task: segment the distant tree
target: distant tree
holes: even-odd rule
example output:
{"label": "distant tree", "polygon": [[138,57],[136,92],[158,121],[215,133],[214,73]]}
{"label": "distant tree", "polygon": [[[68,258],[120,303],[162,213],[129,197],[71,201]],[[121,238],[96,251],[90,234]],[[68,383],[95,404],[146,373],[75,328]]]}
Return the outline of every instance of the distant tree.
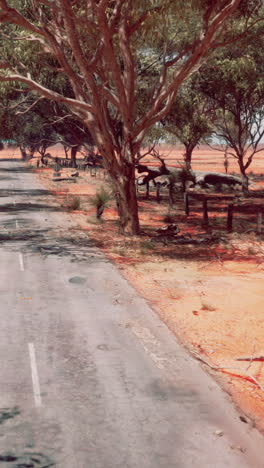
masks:
{"label": "distant tree", "polygon": [[196,146],[211,135],[213,131],[212,121],[214,115],[213,110],[208,101],[205,100],[204,96],[195,89],[194,81],[192,80],[181,88],[170,110],[170,111],[162,121],[163,127],[167,132],[173,134],[185,147],[184,156],[185,168],[187,172],[191,172],[191,163],[193,150]]}
{"label": "distant tree", "polygon": [[14,139],[21,151],[22,157],[24,159],[32,157],[35,153],[39,153],[43,162],[47,149],[59,143],[71,149],[71,154],[72,164],[75,168],[76,162],[76,151],[83,145],[90,145],[94,144],[89,130],[61,104],[42,98],[37,98],[30,92],[24,93],[21,97],[21,92],[11,93],[9,89],[0,89],[0,125],[2,137]]}
{"label": "distant tree", "polygon": [[[37,151],[43,158],[48,147],[56,144],[58,137],[52,127],[46,125],[47,121],[44,113],[49,111],[42,99],[35,100],[29,92],[23,96],[18,92],[12,95],[6,90],[0,90],[1,103],[0,106],[0,124],[2,129],[2,133],[6,138],[13,139],[17,144],[20,149],[23,159],[32,158]],[[47,105],[51,106],[49,100]]]}
{"label": "distant tree", "polygon": [[235,44],[219,53],[199,70],[200,89],[209,102],[217,108],[214,126],[214,134],[222,144],[226,159],[229,154],[237,160],[242,178],[244,190],[248,188],[248,181],[247,170],[251,164],[255,154],[262,150],[264,133],[264,38],[263,33],[264,19],[264,13],[261,20],[255,24],[250,42],[245,42],[241,45]]}
{"label": "distant tree", "polygon": [[68,112],[66,107],[54,102],[56,109],[56,115],[49,119],[49,125],[55,130],[57,134],[60,138],[60,143],[66,148],[64,149],[70,150],[71,159],[71,163],[72,167],[76,167],[76,156],[78,151],[83,147],[87,153],[94,147],[95,143],[89,130],[80,120],[70,113]]}

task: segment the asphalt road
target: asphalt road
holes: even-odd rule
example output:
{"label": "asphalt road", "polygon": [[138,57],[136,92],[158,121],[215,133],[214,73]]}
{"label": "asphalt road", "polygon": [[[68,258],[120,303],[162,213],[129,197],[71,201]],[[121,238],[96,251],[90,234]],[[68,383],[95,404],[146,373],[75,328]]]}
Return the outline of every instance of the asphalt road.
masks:
{"label": "asphalt road", "polygon": [[113,265],[94,247],[85,234],[79,231],[68,214],[64,213],[25,165],[17,161],[0,161],[0,312],[1,316],[0,339],[0,468],[28,467],[99,468],[264,468],[264,439],[252,426],[241,421],[229,398],[192,358],[180,347],[175,338],[146,303],[124,279]]}

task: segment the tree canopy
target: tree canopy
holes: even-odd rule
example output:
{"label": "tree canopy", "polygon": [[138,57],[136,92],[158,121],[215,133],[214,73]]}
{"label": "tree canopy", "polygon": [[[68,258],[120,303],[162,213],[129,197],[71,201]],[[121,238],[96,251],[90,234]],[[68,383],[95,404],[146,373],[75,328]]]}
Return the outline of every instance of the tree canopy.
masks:
{"label": "tree canopy", "polygon": [[200,69],[198,78],[200,90],[215,109],[214,133],[226,148],[226,153],[236,158],[242,175],[247,183],[246,172],[252,161],[255,154],[261,150],[261,144],[264,134],[264,41],[263,34],[264,18],[251,29],[252,41],[242,44],[234,44],[218,53],[204,66]]}
{"label": "tree canopy", "polygon": [[184,154],[185,166],[187,171],[191,171],[191,163],[192,153],[195,147],[211,135],[213,131],[213,117],[214,113],[212,107],[202,94],[202,93],[196,90],[195,84],[192,81],[182,86],[168,114],[162,120],[163,128],[168,132],[176,136],[179,141],[183,144],[185,149]]}

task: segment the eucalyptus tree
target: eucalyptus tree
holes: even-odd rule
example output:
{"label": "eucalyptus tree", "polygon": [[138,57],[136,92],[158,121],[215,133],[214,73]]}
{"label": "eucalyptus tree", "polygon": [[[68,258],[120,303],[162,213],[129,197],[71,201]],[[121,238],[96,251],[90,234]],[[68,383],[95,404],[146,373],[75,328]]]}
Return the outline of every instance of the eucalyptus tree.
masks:
{"label": "eucalyptus tree", "polygon": [[182,87],[177,95],[169,112],[162,120],[162,124],[164,129],[176,137],[184,146],[184,155],[185,168],[188,174],[191,170],[191,164],[193,151],[197,145],[208,138],[213,133],[214,108],[204,97],[200,92],[196,90],[194,81],[193,80]]}
{"label": "eucalyptus tree", "polygon": [[0,119],[1,137],[7,139],[11,139],[15,141],[21,152],[22,158],[26,159],[33,156],[36,151],[44,158],[47,148],[57,143],[59,138],[54,129],[49,125],[48,120],[51,114],[51,102],[39,98],[38,100],[34,99],[30,92],[23,93],[23,95],[17,90],[5,87],[0,87]]}
{"label": "eucalyptus tree", "polygon": [[[189,0],[173,2],[168,0],[78,0],[73,2],[69,0],[0,0],[1,44],[2,44],[0,81],[18,82],[47,98],[63,104],[88,127],[103,158],[105,167],[111,175],[122,231],[136,234],[139,230],[138,210],[134,175],[135,157],[149,128],[166,116],[170,109],[181,84],[204,63],[210,51],[223,45],[224,36],[229,40],[234,37],[233,16],[239,15],[243,24],[248,14],[248,6],[251,0]],[[41,71],[44,67],[64,78],[70,90],[67,94],[54,90],[52,79],[47,83],[41,76]],[[145,69],[145,63],[149,53],[155,60]],[[38,66],[31,67],[31,56],[38,57]],[[145,105],[142,105],[142,91],[144,87]]]}
{"label": "eucalyptus tree", "polygon": [[225,158],[229,155],[236,159],[241,173],[244,189],[248,189],[248,180],[247,171],[251,164],[255,155],[263,149],[264,127],[264,38],[263,34],[264,20],[264,8],[262,8],[251,31],[251,39],[240,44],[234,44],[229,48],[217,53],[207,64],[200,69],[199,74],[200,89],[208,100],[216,109],[214,124],[214,133],[225,150]]}

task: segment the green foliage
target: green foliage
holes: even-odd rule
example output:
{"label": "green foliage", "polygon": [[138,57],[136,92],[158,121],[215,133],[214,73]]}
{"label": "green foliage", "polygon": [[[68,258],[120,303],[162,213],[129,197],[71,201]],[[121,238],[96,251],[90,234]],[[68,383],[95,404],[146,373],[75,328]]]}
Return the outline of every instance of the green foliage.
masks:
{"label": "green foliage", "polygon": [[112,250],[113,253],[118,255],[120,256],[124,256],[124,258],[127,254],[127,252],[125,248],[119,247],[114,247]]}
{"label": "green foliage", "polygon": [[98,207],[102,206],[102,205],[106,207],[108,203],[112,198],[113,197],[111,192],[107,191],[104,187],[101,187],[100,190],[97,191],[95,196],[90,198],[90,202],[93,206]]}
{"label": "green foliage", "polygon": [[185,160],[189,162],[187,167],[190,167],[192,153],[194,148],[203,140],[209,137],[213,131],[212,121],[214,116],[214,112],[211,106],[201,93],[196,89],[194,79],[184,85],[179,92],[169,112],[163,120],[162,118],[162,124],[165,131],[176,136],[179,141],[185,146]]}
{"label": "green foliage", "polygon": [[141,251],[145,251],[154,250],[155,248],[155,247],[152,241],[147,239],[142,241],[141,240],[140,245]]}
{"label": "green foliage", "polygon": [[109,191],[108,191],[103,187],[102,187],[97,191],[95,196],[90,198],[90,203],[96,208],[97,212],[97,218],[100,219],[102,215],[104,210],[108,205],[109,201],[113,198],[113,194]]}
{"label": "green foliage", "polygon": [[80,209],[81,205],[81,201],[80,197],[76,196],[74,197],[73,198],[69,204],[67,204],[67,209],[70,211],[75,211]]}
{"label": "green foliage", "polygon": [[215,55],[206,65],[202,67],[198,75],[197,85],[211,106],[215,107],[214,132],[224,146],[226,155],[231,155],[238,159],[240,169],[243,174],[251,163],[254,155],[259,149],[259,145],[264,135],[263,121],[264,115],[264,38],[261,32],[261,25],[264,21],[257,21],[256,17],[256,23],[250,32],[251,38],[249,42],[244,42],[243,49],[240,44],[234,43]]}

